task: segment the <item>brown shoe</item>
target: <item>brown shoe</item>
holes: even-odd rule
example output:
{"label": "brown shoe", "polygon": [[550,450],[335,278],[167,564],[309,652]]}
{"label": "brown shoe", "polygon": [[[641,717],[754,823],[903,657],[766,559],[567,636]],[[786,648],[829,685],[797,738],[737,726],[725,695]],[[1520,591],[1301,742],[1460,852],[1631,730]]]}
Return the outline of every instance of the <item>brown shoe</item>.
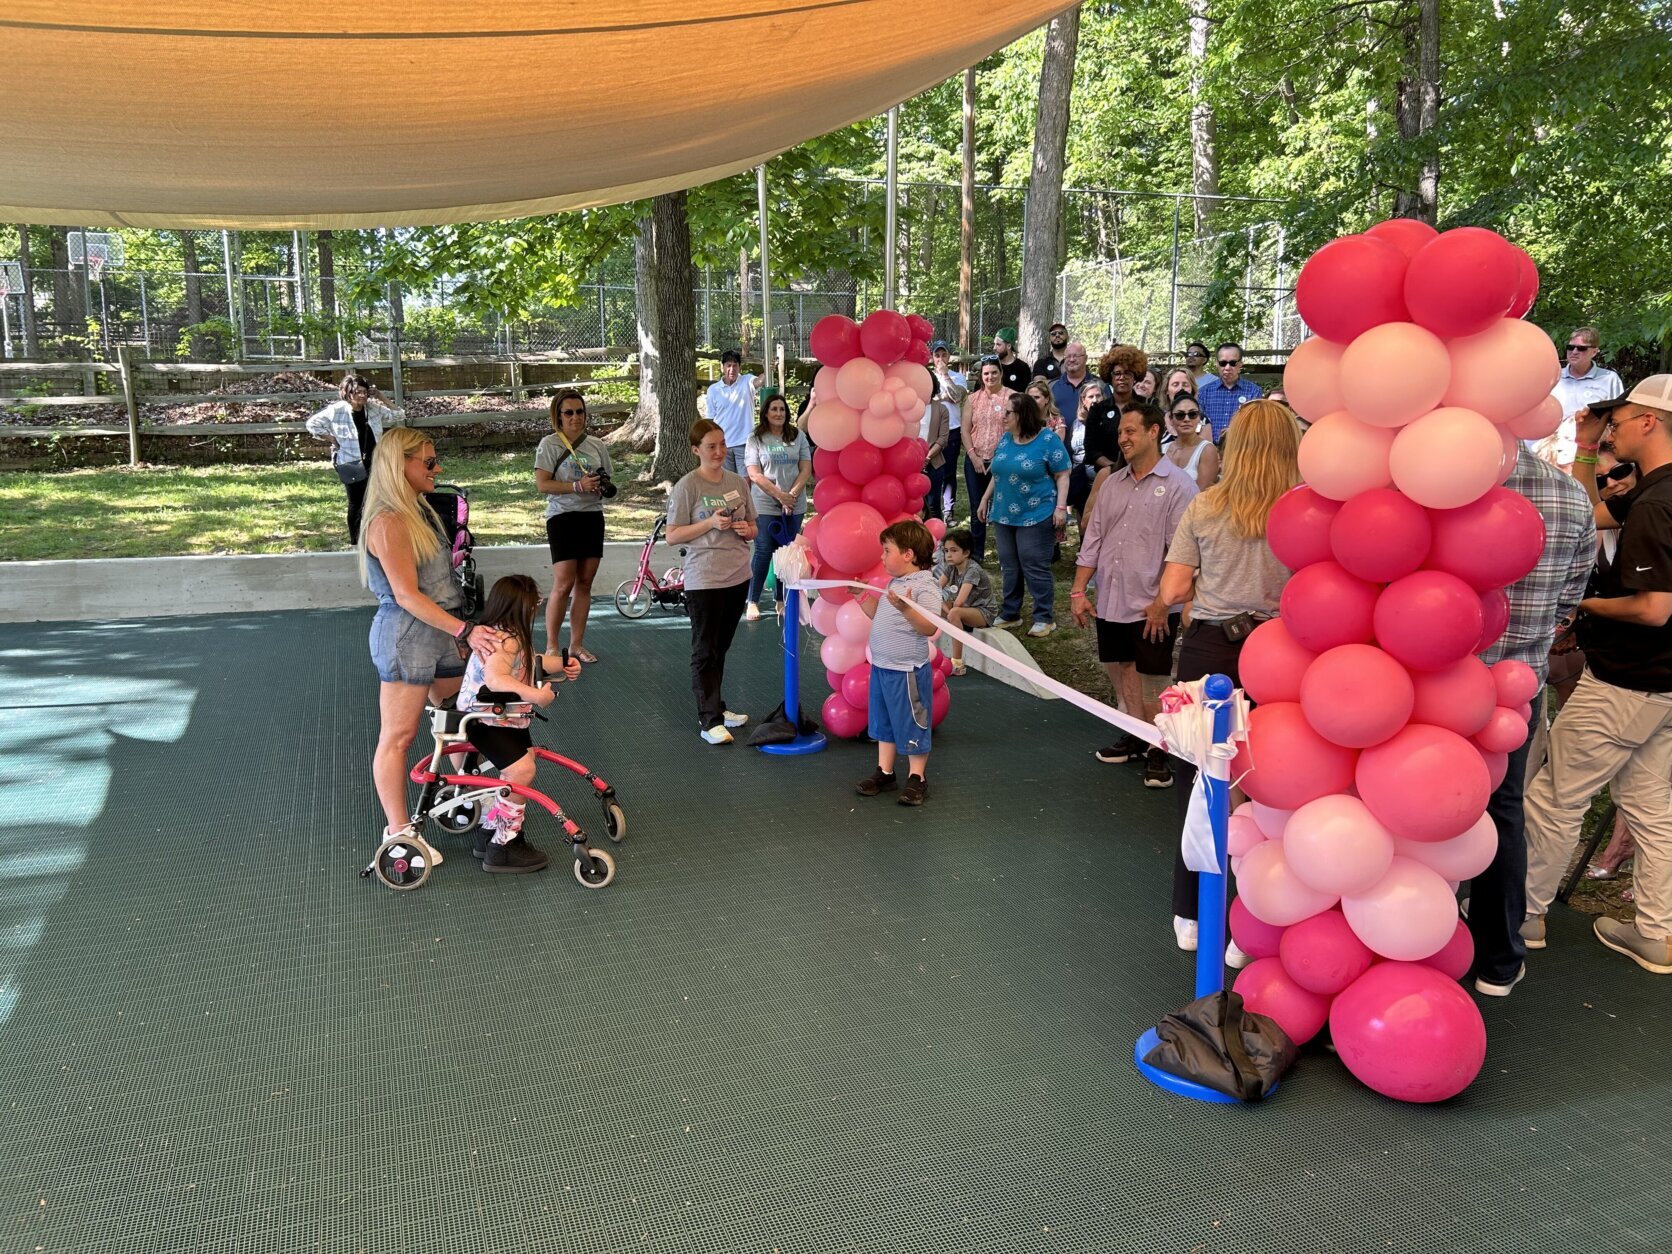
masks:
{"label": "brown shoe", "polygon": [[1605,917],[1596,920],[1593,931],[1603,945],[1630,958],[1647,971],[1663,975],[1672,974],[1672,940],[1664,939],[1653,940],[1643,937],[1634,924]]}
{"label": "brown shoe", "polygon": [[906,806],[921,806],[927,798],[928,790],[925,778],[921,775],[911,774],[901,789],[901,794],[898,800],[898,804]]}
{"label": "brown shoe", "polygon": [[856,785],[856,791],[863,796],[876,796],[883,792],[893,790],[898,786],[896,773],[884,772],[879,766],[872,774],[859,781]]}

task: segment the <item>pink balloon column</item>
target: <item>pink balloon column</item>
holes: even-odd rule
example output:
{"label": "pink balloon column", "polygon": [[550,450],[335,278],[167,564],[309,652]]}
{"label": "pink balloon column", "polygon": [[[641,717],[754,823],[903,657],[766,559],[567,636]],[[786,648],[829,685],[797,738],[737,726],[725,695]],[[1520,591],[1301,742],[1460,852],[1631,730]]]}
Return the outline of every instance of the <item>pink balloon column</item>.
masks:
{"label": "pink balloon column", "polygon": [[1508,617],[1503,588],[1531,571],[1545,543],[1541,517],[1525,499],[1505,487],[1521,439],[1547,435],[1560,411],[1546,401],[1560,371],[1554,344],[1537,326],[1521,321],[1537,290],[1537,274],[1526,254],[1490,231],[1467,227],[1444,232],[1399,219],[1327,244],[1298,276],[1296,306],[1315,335],[1292,354],[1284,374],[1285,394],[1311,427],[1299,446],[1303,484],[1276,503],[1267,525],[1271,548],[1295,572],[1282,597],[1282,618],[1256,628],[1241,657],[1241,679],[1257,706],[1235,769],[1256,808],[1242,835],[1232,933],[1256,959],[1235,982],[1252,1009],[1270,1014],[1302,1041],[1328,1025],[1342,1061],[1367,1086],[1402,1101],[1440,1101],[1466,1088],[1484,1061],[1485,1031],[1478,1009],[1455,982],[1466,974],[1473,950],[1458,918],[1453,886],[1486,870],[1496,850],[1496,831],[1484,809],[1505,757],[1524,741],[1536,676],[1517,661],[1486,667],[1476,655],[1502,632]]}
{"label": "pink balloon column", "polygon": [[[809,344],[822,365],[814,383],[815,403],[805,416],[805,429],[816,447],[813,501],[817,516],[808,527],[808,547],[820,579],[856,580],[883,587],[889,578],[881,565],[880,531],[897,520],[920,517],[930,481],[921,473],[928,446],[916,435],[931,394],[928,343],[934,327],[925,319],[880,309],[858,324],[841,315],[826,316],[813,327]],[[833,690],[821,707],[822,722],[831,734],[856,738],[866,730],[870,667],[866,652],[871,621],[847,589],[834,589],[819,597],[811,607],[812,625],[824,638],[819,652]],[[950,661],[931,645],[936,670],[930,716],[937,727],[948,711]]]}

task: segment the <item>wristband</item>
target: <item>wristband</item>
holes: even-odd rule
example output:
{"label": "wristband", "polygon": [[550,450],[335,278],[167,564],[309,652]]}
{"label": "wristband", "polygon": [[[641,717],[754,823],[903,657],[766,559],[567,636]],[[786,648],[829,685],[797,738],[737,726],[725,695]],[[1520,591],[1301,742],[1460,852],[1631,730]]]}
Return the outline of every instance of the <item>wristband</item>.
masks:
{"label": "wristband", "polygon": [[1583,451],[1592,452],[1597,452],[1600,448],[1600,444],[1594,443],[1590,443],[1576,442],[1576,448]]}
{"label": "wristband", "polygon": [[1580,456],[1576,455],[1574,459],[1575,464],[1597,465],[1599,458],[1594,454],[1590,456]]}
{"label": "wristband", "polygon": [[1083,599],[1087,599],[1087,593],[1082,590],[1071,591],[1071,599],[1074,597],[1079,597]]}
{"label": "wristband", "polygon": [[473,620],[465,619],[463,625],[459,632],[455,633],[453,639],[458,642],[462,642],[466,641],[471,633],[479,624]]}

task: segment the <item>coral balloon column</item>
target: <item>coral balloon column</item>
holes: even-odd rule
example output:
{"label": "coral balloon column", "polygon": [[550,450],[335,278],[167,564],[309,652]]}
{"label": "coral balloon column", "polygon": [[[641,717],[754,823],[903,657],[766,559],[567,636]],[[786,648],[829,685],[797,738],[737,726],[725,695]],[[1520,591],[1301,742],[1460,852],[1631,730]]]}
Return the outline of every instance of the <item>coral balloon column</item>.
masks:
{"label": "coral balloon column", "polygon": [[1368,1087],[1403,1101],[1442,1101],[1465,1088],[1483,1064],[1486,1032],[1477,1007],[1457,984],[1472,962],[1472,945],[1456,911],[1455,886],[1487,869],[1497,838],[1484,807],[1510,753],[1525,740],[1537,677],[1519,662],[1485,666],[1477,657],[1507,625],[1504,588],[1531,571],[1545,543],[1542,519],[1523,497],[1505,488],[1521,440],[1549,435],[1561,413],[1546,400],[1560,372],[1555,346],[1537,326],[1520,320],[1536,295],[1538,274],[1525,253],[1490,231],[1467,227],[1441,233],[1414,221],[1394,220],[1325,245],[1302,268],[1296,294],[1298,310],[1317,337],[1296,348],[1284,373],[1285,392],[1311,426],[1299,447],[1303,484],[1277,503],[1267,524],[1272,550],[1295,572],[1282,597],[1282,616],[1252,633],[1240,665],[1246,691],[1258,701],[1236,769],[1254,805],[1242,824],[1232,935],[1257,959],[1235,981],[1252,1009],[1272,1015],[1300,1042],[1329,1025],[1342,1062]]}
{"label": "coral balloon column", "polygon": [[[820,579],[858,580],[883,588],[889,579],[881,564],[880,530],[895,521],[920,517],[930,482],[922,472],[928,446],[916,435],[931,394],[928,341],[934,329],[926,319],[879,309],[859,324],[841,315],[826,316],[812,328],[810,348],[822,364],[814,383],[815,404],[805,417],[806,432],[817,447],[813,501],[818,515],[807,528],[808,546]],[[812,603],[813,628],[825,637],[819,650],[832,691],[820,710],[824,726],[834,735],[854,738],[866,730],[870,665],[865,657],[870,621],[847,589],[830,589]],[[951,662],[931,645],[935,666],[932,723],[938,726],[949,708],[950,694],[945,685]],[[939,538],[941,526],[931,519],[930,530]]]}

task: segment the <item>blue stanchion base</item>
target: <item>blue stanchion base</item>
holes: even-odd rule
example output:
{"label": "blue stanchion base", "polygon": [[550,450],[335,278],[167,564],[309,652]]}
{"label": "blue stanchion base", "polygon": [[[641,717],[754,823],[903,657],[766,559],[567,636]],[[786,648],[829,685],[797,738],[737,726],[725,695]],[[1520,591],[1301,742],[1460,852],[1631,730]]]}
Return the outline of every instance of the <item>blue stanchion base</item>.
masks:
{"label": "blue stanchion base", "polygon": [[1145,1056],[1158,1044],[1159,1038],[1156,1030],[1152,1028],[1142,1035],[1135,1046],[1134,1059],[1137,1068],[1146,1079],[1163,1090],[1199,1101],[1220,1104],[1240,1104],[1239,1100],[1219,1091],[1158,1069],[1144,1062]]}
{"label": "blue stanchion base", "polygon": [[758,746],[760,752],[781,756],[800,756],[820,752],[827,747],[827,738],[821,733],[813,733],[799,736],[790,742]]}

